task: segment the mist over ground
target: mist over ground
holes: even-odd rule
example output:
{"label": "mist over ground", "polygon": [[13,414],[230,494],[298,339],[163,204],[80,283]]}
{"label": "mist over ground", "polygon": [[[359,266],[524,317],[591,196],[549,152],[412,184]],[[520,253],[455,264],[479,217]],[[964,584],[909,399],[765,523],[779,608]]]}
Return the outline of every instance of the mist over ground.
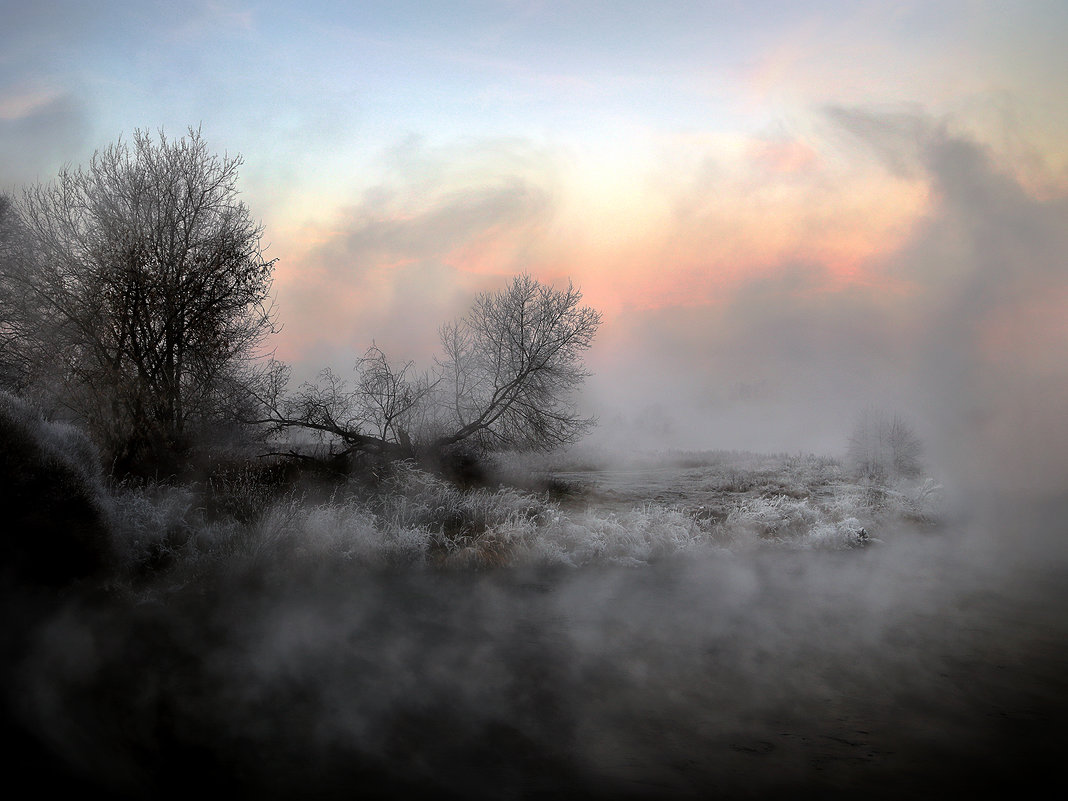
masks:
{"label": "mist over ground", "polygon": [[[56,590],[8,572],[4,584],[4,729],[15,771],[43,791],[102,791],[113,797],[179,799],[208,785],[240,798],[402,797],[525,798],[561,795],[595,798],[936,797],[965,791],[977,796],[1033,793],[1055,779],[1063,750],[1068,668],[1063,495],[1040,501],[1002,494],[956,495],[935,512],[900,515],[895,506],[866,508],[850,486],[834,487],[834,461],[786,459],[787,473],[766,473],[757,455],[705,455],[705,467],[648,467],[741,492],[729,514],[661,502],[608,512],[596,492],[555,504],[511,489],[463,491],[408,468],[381,494],[382,511],[337,497],[319,503],[284,496],[247,524],[205,520],[189,487],[108,491],[75,467],[80,439],[69,428],[40,422],[41,449],[79,478],[114,536],[112,579],[88,578]],[[478,538],[444,539],[446,559],[428,560],[427,543],[445,535],[417,522],[443,504],[500,515]],[[641,495],[642,486],[617,473],[611,486]],[[833,493],[818,505],[799,477]],[[42,529],[57,544],[66,534]]]}
{"label": "mist over ground", "polygon": [[206,783],[248,797],[435,796],[465,798],[524,798],[563,792],[587,797],[850,797],[937,797],[963,791],[997,796],[1037,790],[1053,778],[1062,755],[1067,663],[1062,503],[974,507],[943,531],[882,531],[882,546],[850,551],[770,550],[685,553],[643,566],[523,567],[487,572],[366,568],[310,558],[220,566],[187,587],[159,586],[135,605],[77,592],[45,603],[6,684],[17,714],[53,757],[18,763],[40,787],[95,786],[130,797],[180,797]]}

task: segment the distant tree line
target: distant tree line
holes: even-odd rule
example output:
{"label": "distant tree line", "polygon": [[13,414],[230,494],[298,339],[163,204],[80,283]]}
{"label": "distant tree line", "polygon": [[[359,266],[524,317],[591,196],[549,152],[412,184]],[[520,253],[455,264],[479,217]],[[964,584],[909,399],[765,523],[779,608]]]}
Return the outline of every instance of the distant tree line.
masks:
{"label": "distant tree line", "polygon": [[266,339],[278,329],[271,289],[276,260],[265,257],[262,226],[255,222],[236,189],[241,157],[211,154],[198,129],[176,140],[140,131],[94,154],[87,167],[63,169],[53,182],[28,186],[16,197],[0,196],[0,385],[86,427],[114,473],[171,471],[183,462],[193,447],[238,429],[249,437],[298,429],[330,439],[340,453],[366,452],[389,458],[434,457],[460,445],[481,451],[503,448],[547,449],[575,442],[594,422],[577,413],[573,395],[587,375],[581,361],[602,320],[571,284],[560,290],[522,274],[499,292],[479,295],[467,315],[441,328],[442,354],[429,369],[417,373],[411,363],[392,364],[375,345],[356,361],[350,381],[326,369],[316,382],[288,390],[288,367],[263,355]]}

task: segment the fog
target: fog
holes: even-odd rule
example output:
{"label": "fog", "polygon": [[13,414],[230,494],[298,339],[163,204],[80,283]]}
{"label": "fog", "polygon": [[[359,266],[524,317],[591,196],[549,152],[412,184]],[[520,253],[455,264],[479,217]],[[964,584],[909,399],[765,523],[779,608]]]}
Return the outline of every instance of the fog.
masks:
{"label": "fog", "polygon": [[594,354],[589,407],[598,411],[604,423],[595,436],[624,447],[714,447],[840,453],[859,410],[870,404],[900,413],[917,427],[927,444],[931,470],[943,480],[965,488],[995,487],[1039,494],[1062,490],[1068,479],[1068,365],[1062,357],[1068,338],[1062,311],[1068,296],[1068,206],[1059,195],[1045,200],[1020,185],[985,147],[921,112],[882,114],[859,109],[828,108],[827,119],[851,145],[883,161],[889,171],[922,179],[929,187],[928,208],[896,250],[865,266],[869,276],[842,289],[819,263],[797,263],[745,280],[715,304],[633,311],[604,327],[612,347]]}
{"label": "fog", "polygon": [[184,589],[160,585],[134,606],[82,591],[38,603],[22,617],[26,646],[6,681],[18,720],[45,748],[16,743],[13,771],[45,789],[103,788],[114,797],[180,797],[210,786],[245,797],[419,796],[511,799],[558,793],[590,797],[855,797],[932,797],[961,792],[1027,793],[1050,781],[1061,760],[1068,666],[1063,503],[1025,506],[986,499],[935,532],[885,531],[879,548],[839,552],[769,550],[681,554],[644,567],[514,568],[499,571],[375,570],[310,559],[219,567]]}

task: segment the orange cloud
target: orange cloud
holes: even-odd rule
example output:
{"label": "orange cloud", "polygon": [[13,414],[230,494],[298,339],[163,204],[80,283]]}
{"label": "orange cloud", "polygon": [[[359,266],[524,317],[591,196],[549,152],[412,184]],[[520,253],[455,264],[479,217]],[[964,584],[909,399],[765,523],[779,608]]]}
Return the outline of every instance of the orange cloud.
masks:
{"label": "orange cloud", "polygon": [[629,310],[724,305],[751,281],[816,265],[818,279],[797,287],[797,292],[833,292],[857,285],[903,291],[880,267],[880,258],[897,248],[929,202],[923,182],[886,175],[887,171],[822,157],[813,144],[795,137],[760,138],[738,135],[684,135],[631,142],[620,152],[579,159],[556,153],[543,160],[523,149],[523,157],[481,162],[478,152],[449,153],[449,170],[434,168],[424,150],[417,179],[363,190],[360,202],[345,209],[328,225],[294,233],[294,241],[305,235],[304,255],[295,264],[280,264],[280,283],[301,317],[314,311],[308,322],[289,324],[288,336],[312,343],[325,326],[344,331],[366,330],[365,337],[379,336],[377,325],[408,330],[411,326],[395,285],[410,285],[420,269],[434,275],[439,293],[452,281],[448,303],[423,302],[428,313],[441,316],[424,326],[432,335],[439,323],[466,305],[462,297],[524,271],[542,280],[561,283],[571,279],[609,320]]}
{"label": "orange cloud", "polygon": [[766,172],[786,175],[803,172],[816,168],[819,162],[818,154],[812,147],[798,140],[788,140],[786,141],[754,141],[749,147],[749,158],[754,165]]}

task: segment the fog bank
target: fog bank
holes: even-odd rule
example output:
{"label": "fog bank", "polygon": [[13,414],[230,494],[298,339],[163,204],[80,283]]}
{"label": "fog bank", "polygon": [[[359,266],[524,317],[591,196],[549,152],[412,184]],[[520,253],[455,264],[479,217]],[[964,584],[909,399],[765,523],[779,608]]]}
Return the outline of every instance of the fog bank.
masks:
{"label": "fog bank", "polygon": [[864,267],[857,282],[844,286],[820,263],[785,264],[725,289],[722,298],[709,305],[630,311],[606,322],[602,334],[611,344],[594,354],[587,407],[601,416],[600,442],[625,448],[733,448],[763,451],[841,453],[859,410],[870,405],[904,415],[926,442],[931,473],[961,489],[991,487],[1042,495],[1068,486],[1068,365],[1062,357],[1068,345],[1063,309],[1068,299],[1068,203],[1061,197],[1043,198],[1024,188],[979,144],[920,113],[882,115],[859,109],[831,108],[826,114],[843,135],[887,164],[887,169],[927,184],[930,204],[897,250]]}
{"label": "fog bank", "polygon": [[312,560],[217,569],[188,588],[160,586],[137,605],[71,596],[36,628],[7,686],[21,720],[72,773],[46,768],[34,781],[97,786],[138,797],[179,797],[210,781],[225,791],[261,798],[407,794],[473,798],[518,798],[561,793],[591,797],[744,797],[929,796],[966,789],[1024,792],[1050,780],[1064,744],[1060,726],[1068,706],[1065,544],[1057,534],[1068,507],[1063,504],[975,506],[941,532],[885,531],[880,548],[835,552],[771,550],[682,556],[638,569],[613,566],[489,571],[370,570]]}

